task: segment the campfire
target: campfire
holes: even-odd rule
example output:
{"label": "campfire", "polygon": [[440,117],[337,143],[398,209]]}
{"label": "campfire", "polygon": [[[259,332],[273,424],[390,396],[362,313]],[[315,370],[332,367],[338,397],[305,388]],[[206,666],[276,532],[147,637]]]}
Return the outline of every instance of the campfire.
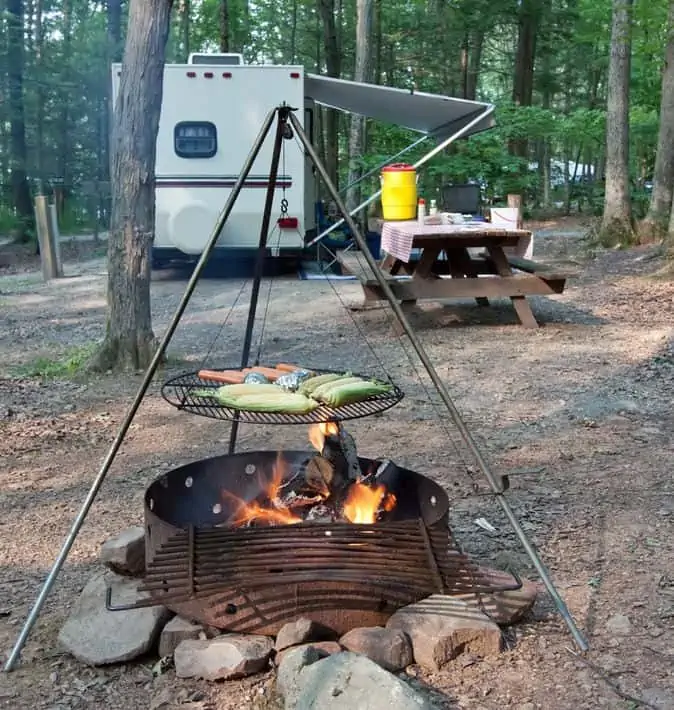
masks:
{"label": "campfire", "polygon": [[291,525],[303,522],[341,522],[357,524],[374,524],[395,507],[396,497],[383,483],[377,483],[377,471],[362,472],[353,439],[343,427],[333,421],[314,425],[309,428],[309,440],[318,453],[293,475],[289,475],[288,465],[280,452],[276,457],[271,474],[267,480],[260,474],[258,479],[260,494],[252,501],[248,502],[236,497],[229,491],[223,491],[223,497],[236,508],[226,524],[231,527]]}
{"label": "campfire", "polygon": [[[493,581],[481,577],[481,571],[456,547],[448,523],[449,499],[443,488],[431,479],[386,459],[372,459],[357,455],[355,443],[344,427],[334,423],[323,423],[308,430],[314,450],[251,451],[198,460],[162,474],[150,484],[145,494],[146,570],[138,591],[143,597],[138,605],[162,604],[180,615],[229,632],[275,634],[286,621],[305,616],[340,634],[357,627],[382,626],[397,609],[436,593],[455,594],[494,589]],[[107,596],[108,609],[129,608]]]}

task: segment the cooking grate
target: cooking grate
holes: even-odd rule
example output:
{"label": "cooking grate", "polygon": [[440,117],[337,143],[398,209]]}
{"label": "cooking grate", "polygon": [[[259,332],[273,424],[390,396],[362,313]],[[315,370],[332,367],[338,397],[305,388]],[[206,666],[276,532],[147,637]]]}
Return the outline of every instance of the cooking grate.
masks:
{"label": "cooking grate", "polygon": [[[170,404],[180,410],[215,419],[255,424],[277,424],[281,425],[304,424],[312,424],[329,421],[344,421],[368,416],[385,411],[400,402],[405,395],[395,384],[391,393],[373,396],[364,401],[333,408],[323,405],[308,414],[294,414],[244,411],[228,408],[207,397],[202,397],[195,394],[195,390],[217,389],[220,384],[200,378],[197,372],[184,373],[165,382],[162,388],[162,396]],[[329,370],[313,370],[319,374],[327,374]],[[236,369],[231,367],[221,369]]]}
{"label": "cooking grate", "polygon": [[[296,616],[299,607],[303,613],[335,609],[392,613],[399,608],[435,593],[454,595],[497,592],[521,588],[521,581],[515,576],[495,580],[456,548],[445,525],[432,526],[430,530],[420,519],[371,525],[306,523],[272,528],[199,528],[194,526],[178,531],[159,546],[146,568],[146,573],[138,591],[151,596],[130,606],[116,606],[108,593],[107,607],[116,610],[161,604],[173,605],[200,601],[202,611],[211,623],[234,625],[237,631],[253,632]],[[310,582],[311,589],[302,588]]]}

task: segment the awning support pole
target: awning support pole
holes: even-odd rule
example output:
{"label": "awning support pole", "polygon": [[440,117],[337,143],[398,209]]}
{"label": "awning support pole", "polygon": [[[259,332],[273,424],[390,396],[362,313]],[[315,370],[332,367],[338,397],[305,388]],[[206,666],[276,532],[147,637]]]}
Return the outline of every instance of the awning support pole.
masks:
{"label": "awning support pole", "polygon": [[[434,148],[419,159],[413,166],[418,169],[435,156],[472,129],[482,121],[491,115],[495,111],[495,106],[489,106],[486,110],[473,119],[459,130],[440,143]],[[325,230],[306,245],[307,248],[314,245],[344,224],[346,220],[343,217]],[[349,212],[349,216],[351,217],[359,213],[381,195],[381,188],[359,205]],[[416,144],[412,144],[409,148]]]}

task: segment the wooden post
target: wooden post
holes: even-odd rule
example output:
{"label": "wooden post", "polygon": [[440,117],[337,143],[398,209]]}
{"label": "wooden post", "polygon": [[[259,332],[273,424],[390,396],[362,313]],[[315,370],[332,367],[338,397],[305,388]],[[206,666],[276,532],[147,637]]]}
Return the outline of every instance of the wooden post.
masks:
{"label": "wooden post", "polygon": [[56,262],[57,277],[62,278],[63,276],[63,270],[61,254],[61,243],[60,232],[58,222],[58,215],[56,206],[53,202],[49,204],[50,219],[51,235],[55,250]]}
{"label": "wooden post", "polygon": [[43,277],[45,281],[63,276],[60,260],[60,254],[57,242],[57,230],[55,230],[55,222],[52,215],[56,208],[49,205],[47,196],[39,195],[35,199],[35,214]]}
{"label": "wooden post", "polygon": [[507,206],[510,208],[515,208],[518,210],[517,225],[517,229],[522,229],[522,208],[521,210],[522,203],[522,199],[521,195],[517,194],[507,194]]}

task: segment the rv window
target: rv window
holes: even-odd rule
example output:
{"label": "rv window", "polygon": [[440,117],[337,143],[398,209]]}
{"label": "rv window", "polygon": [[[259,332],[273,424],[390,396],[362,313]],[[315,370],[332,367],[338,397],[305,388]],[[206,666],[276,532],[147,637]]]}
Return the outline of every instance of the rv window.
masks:
{"label": "rv window", "polygon": [[197,121],[187,121],[176,124],[174,131],[174,148],[177,155],[184,158],[209,158],[214,156],[217,151],[217,133],[215,125],[211,122]]}

